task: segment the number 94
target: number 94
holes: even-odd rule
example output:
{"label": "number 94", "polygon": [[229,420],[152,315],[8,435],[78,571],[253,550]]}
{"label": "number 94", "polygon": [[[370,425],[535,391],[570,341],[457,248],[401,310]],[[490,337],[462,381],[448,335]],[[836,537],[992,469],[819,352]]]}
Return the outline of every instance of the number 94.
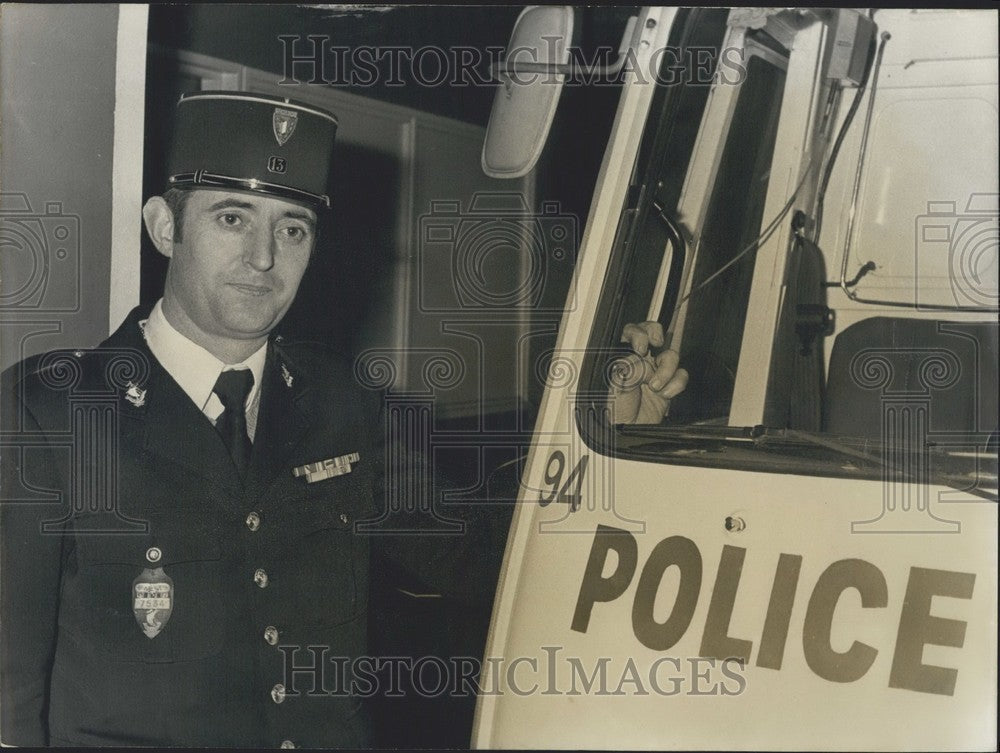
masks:
{"label": "number 94", "polygon": [[554,450],[550,456],[545,468],[544,482],[549,488],[541,493],[538,501],[540,506],[545,507],[553,502],[570,504],[570,512],[578,511],[582,498],[582,485],[589,459],[589,455],[583,455],[563,483],[563,477],[566,466],[566,459],[564,453],[559,450]]}

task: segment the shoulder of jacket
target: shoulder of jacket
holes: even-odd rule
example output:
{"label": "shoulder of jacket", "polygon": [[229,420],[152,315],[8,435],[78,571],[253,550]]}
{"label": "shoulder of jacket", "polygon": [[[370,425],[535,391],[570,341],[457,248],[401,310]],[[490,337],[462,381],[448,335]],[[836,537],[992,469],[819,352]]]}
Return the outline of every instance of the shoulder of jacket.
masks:
{"label": "shoulder of jacket", "polygon": [[297,373],[304,374],[312,385],[329,394],[338,402],[345,401],[354,403],[366,413],[377,412],[382,402],[383,391],[372,385],[358,366],[358,360],[325,343],[307,340],[293,340],[286,338],[274,338],[275,351],[279,361],[287,367],[293,377]]}
{"label": "shoulder of jacket", "polygon": [[24,359],[8,368],[2,375],[3,390],[17,394],[23,400],[51,400],[55,394],[85,393],[104,394],[116,392],[132,380],[141,383],[148,375],[152,366],[152,355],[142,348],[131,344],[114,344],[106,342],[94,348],[56,349]]}
{"label": "shoulder of jacket", "polygon": [[64,384],[68,385],[75,382],[104,362],[100,348],[89,349],[56,349],[32,356],[10,366],[3,373],[1,378],[5,387],[45,385],[58,386]]}
{"label": "shoulder of jacket", "polygon": [[96,349],[58,349],[27,358],[11,366],[0,376],[4,425],[9,426],[22,409],[27,410],[41,426],[51,427],[59,425],[66,420],[66,403],[76,395],[107,392],[105,376],[108,372],[108,363]]}
{"label": "shoulder of jacket", "polygon": [[322,342],[300,339],[291,339],[279,336],[274,339],[275,350],[279,357],[288,362],[289,367],[296,367],[309,373],[334,374],[341,376],[351,373],[353,369],[353,362],[348,356],[327,344]]}
{"label": "shoulder of jacket", "polygon": [[288,369],[293,377],[297,374],[302,375],[308,383],[324,392],[337,393],[347,399],[357,399],[357,391],[360,387],[354,371],[354,362],[348,355],[324,343],[307,340],[294,340],[284,338],[275,340],[275,353],[281,364]]}

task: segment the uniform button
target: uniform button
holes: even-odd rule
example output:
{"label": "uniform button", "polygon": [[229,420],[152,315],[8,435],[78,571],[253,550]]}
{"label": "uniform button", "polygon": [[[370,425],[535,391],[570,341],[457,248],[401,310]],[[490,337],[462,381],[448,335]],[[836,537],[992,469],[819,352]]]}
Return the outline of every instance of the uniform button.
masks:
{"label": "uniform button", "polygon": [[338,516],[343,524],[347,524],[349,520],[348,514],[342,513]]}
{"label": "uniform button", "polygon": [[260,516],[257,512],[250,512],[245,519],[245,523],[248,529],[252,532],[258,531],[261,521]]}
{"label": "uniform button", "polygon": [[271,697],[274,703],[281,704],[285,699],[286,691],[284,685],[279,683],[274,686],[271,690]]}
{"label": "uniform button", "polygon": [[151,563],[156,563],[161,559],[162,555],[161,550],[157,547],[151,547],[147,549],[146,556],[147,560]]}
{"label": "uniform button", "polygon": [[268,644],[273,646],[277,644],[279,636],[278,630],[273,626],[266,626],[264,633],[264,639]]}
{"label": "uniform button", "polygon": [[288,740],[281,741],[280,748],[283,749],[294,749],[296,746],[292,741]]}
{"label": "uniform button", "polygon": [[268,577],[266,571],[262,568],[258,568],[254,574],[254,582],[261,588],[267,587],[268,583]]}

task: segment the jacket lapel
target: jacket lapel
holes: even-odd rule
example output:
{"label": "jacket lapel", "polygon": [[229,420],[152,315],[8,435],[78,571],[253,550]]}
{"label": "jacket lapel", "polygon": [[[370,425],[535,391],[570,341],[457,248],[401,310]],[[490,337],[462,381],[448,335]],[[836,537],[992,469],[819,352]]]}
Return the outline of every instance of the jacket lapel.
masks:
{"label": "jacket lapel", "polygon": [[287,467],[290,456],[303,440],[312,423],[308,409],[312,389],[305,374],[287,358],[272,341],[269,346],[265,365],[259,411],[250,464],[247,476],[247,488],[262,493],[283,473],[290,473]]}
{"label": "jacket lapel", "polygon": [[238,494],[240,483],[235,465],[221,437],[208,419],[166,371],[156,362],[150,380],[145,418],[144,448],[154,456],[181,466],[185,472],[224,487],[230,495]]}
{"label": "jacket lapel", "polygon": [[141,401],[129,400],[127,395],[119,401],[123,446],[142,447],[153,464],[170,464],[178,466],[184,474],[197,478],[221,489],[230,497],[240,492],[239,477],[223,440],[207,418],[152,354],[142,336],[140,325],[141,313],[138,309],[132,312],[122,325],[102,346],[113,350],[133,349],[148,362],[148,376],[135,386],[143,392]]}
{"label": "jacket lapel", "polygon": [[145,391],[141,405],[130,404],[124,397],[119,401],[122,408],[122,440],[132,446],[141,446],[150,456],[150,462],[175,464],[186,474],[220,488],[228,497],[241,498],[245,492],[252,497],[264,494],[277,478],[290,473],[290,457],[307,435],[317,412],[310,402],[316,394],[307,370],[299,368],[272,340],[269,344],[262,381],[259,409],[250,463],[244,485],[240,480],[224,442],[210,422],[151,353],[142,336],[139,322],[144,312],[133,311],[122,325],[102,346],[112,348],[130,348],[138,350],[149,361],[149,374],[138,387]]}

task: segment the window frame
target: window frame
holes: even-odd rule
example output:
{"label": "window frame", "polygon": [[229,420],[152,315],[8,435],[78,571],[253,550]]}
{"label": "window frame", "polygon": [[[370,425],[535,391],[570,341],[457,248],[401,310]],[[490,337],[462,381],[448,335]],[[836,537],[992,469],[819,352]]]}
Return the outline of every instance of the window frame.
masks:
{"label": "window frame", "polygon": [[[630,351],[614,346],[626,321],[621,321],[629,272],[637,253],[636,234],[654,209],[655,189],[651,184],[652,169],[639,169],[655,159],[673,125],[669,119],[676,116],[680,87],[673,87],[654,99],[648,115],[628,195],[624,203],[581,369],[582,378],[576,398],[575,423],[588,448],[605,456],[664,464],[822,477],[879,480],[907,479],[905,469],[888,467],[881,448],[874,454],[868,439],[815,435],[800,431],[768,428],[757,422],[720,426],[691,424],[681,425],[609,425],[606,401],[613,362]],[[706,215],[736,101],[732,87],[715,87],[703,107],[701,124],[689,160],[677,210],[691,226],[700,227]],[[673,243],[663,248],[654,296],[650,298],[647,320],[661,320]],[[956,483],[967,469],[955,467],[953,456],[933,456],[930,483],[958,487]],[[685,257],[680,290],[688,293],[697,251],[693,250]],[[672,43],[682,47],[692,25],[699,23],[697,11],[690,12]],[[745,29],[730,28],[721,46],[724,50],[736,40],[747,41]],[[774,190],[770,184],[761,226],[771,221]],[[786,255],[790,240],[790,229],[774,240]],[[752,42],[753,53],[762,48],[761,57],[773,60],[775,53]],[[674,329],[683,332],[683,323],[678,309]],[[809,159],[808,145],[803,145],[799,159]],[[783,100],[794,82],[786,77]],[[932,467],[942,462],[948,466],[943,474]],[[970,460],[974,471],[982,457]],[[791,211],[782,224],[791,225]],[[711,170],[702,169],[710,157]],[[720,107],[726,116],[717,118]],[[679,341],[668,344],[677,349]]]}

